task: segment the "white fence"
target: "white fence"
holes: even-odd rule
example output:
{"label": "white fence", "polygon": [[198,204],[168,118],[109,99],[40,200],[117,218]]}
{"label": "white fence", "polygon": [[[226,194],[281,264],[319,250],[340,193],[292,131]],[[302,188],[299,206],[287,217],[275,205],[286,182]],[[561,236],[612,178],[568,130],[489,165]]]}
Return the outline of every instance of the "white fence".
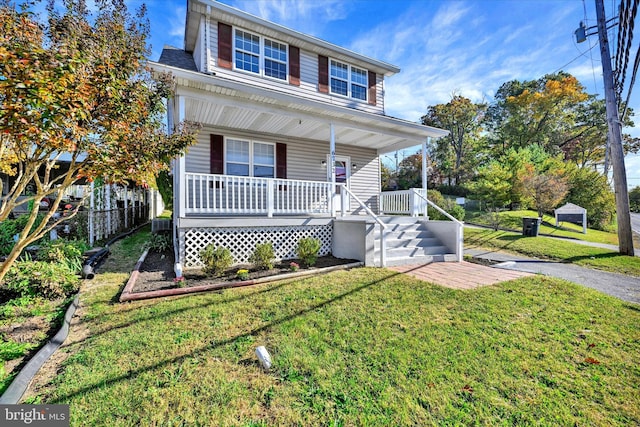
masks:
{"label": "white fence", "polygon": [[426,216],[427,205],[426,198],[425,189],[408,189],[410,190],[391,191],[387,191],[380,193],[380,214],[397,215],[409,215],[415,217],[421,215]]}
{"label": "white fence", "polygon": [[150,191],[142,188],[129,188],[112,185],[106,185],[100,186],[92,185],[85,188],[91,193],[76,215],[56,228],[56,233],[61,236],[73,236],[84,239],[92,246],[98,242],[104,241],[118,234],[148,222],[155,215],[151,208]]}
{"label": "white fence", "polygon": [[331,213],[331,183],[327,182],[261,178],[221,175],[186,173],[185,214],[222,214],[235,215],[239,214],[250,215],[258,214],[270,216],[279,215],[320,214]]}

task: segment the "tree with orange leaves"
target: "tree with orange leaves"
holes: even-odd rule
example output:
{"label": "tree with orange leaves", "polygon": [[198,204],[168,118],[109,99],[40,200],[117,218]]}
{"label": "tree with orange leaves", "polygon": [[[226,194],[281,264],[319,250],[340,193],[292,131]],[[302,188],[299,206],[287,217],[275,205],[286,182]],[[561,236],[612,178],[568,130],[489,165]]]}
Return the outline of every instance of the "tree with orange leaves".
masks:
{"label": "tree with orange leaves", "polygon": [[[91,181],[98,178],[111,183],[131,181],[141,184],[149,182],[159,170],[167,170],[170,159],[184,152],[195,140],[196,124],[181,123],[169,136],[161,124],[165,99],[171,95],[172,79],[167,75],[154,79],[145,66],[149,27],[144,6],[132,16],[121,0],[97,0],[97,13],[93,16],[83,0],[66,0],[61,7],[54,0],[48,3],[46,22],[42,22],[24,6],[18,9],[9,0],[0,0],[0,172],[12,176],[12,185],[4,191],[0,180],[0,194],[7,193],[0,201],[0,221],[5,220],[16,207],[27,203],[32,206],[27,223],[8,258],[0,267],[0,282],[25,247],[41,238],[64,219],[54,220],[53,215],[61,201],[64,189],[84,179]],[[46,197],[52,202],[42,221],[37,221],[40,202]],[[62,158],[69,164],[67,172],[56,171]],[[36,190],[25,198],[21,197],[28,186]]]}

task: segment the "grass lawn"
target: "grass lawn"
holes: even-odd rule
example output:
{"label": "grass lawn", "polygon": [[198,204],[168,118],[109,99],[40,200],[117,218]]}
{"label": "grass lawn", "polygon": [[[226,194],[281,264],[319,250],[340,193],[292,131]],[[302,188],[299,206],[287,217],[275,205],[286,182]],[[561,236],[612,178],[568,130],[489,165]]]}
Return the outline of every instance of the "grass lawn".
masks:
{"label": "grass lawn", "polygon": [[[618,238],[616,232],[608,232],[590,229],[587,229],[587,234],[582,233],[582,226],[566,222],[561,223],[559,227],[555,227],[555,217],[548,215],[543,215],[543,222],[539,228],[539,233],[546,234],[556,237],[565,237],[592,242],[618,245]],[[522,230],[522,217],[538,217],[537,212],[529,210],[520,210],[518,211],[506,211],[500,212],[500,227],[505,229]],[[489,213],[485,212],[477,212],[467,211],[465,221],[471,223],[490,226],[492,224]]]}
{"label": "grass lawn", "polygon": [[477,247],[492,248],[542,259],[548,259],[572,263],[592,268],[634,276],[640,276],[640,257],[623,256],[613,250],[592,247],[557,239],[549,238],[543,236],[533,237],[526,237],[519,233],[483,229],[465,228],[464,233],[465,248],[473,248]]}
{"label": "grass lawn", "polygon": [[[115,302],[127,276],[119,248],[136,246],[126,240],[111,247],[114,253],[82,294],[82,325],[90,330],[88,337],[64,348],[67,357],[56,377],[30,395],[28,403],[70,403],[72,425],[245,425],[617,425],[640,425],[639,307],[561,280],[537,276],[471,291],[457,291],[436,286],[384,269],[363,268],[304,279],[169,299],[121,304]],[[253,352],[258,345],[267,345],[275,363],[269,373],[262,372]]]}

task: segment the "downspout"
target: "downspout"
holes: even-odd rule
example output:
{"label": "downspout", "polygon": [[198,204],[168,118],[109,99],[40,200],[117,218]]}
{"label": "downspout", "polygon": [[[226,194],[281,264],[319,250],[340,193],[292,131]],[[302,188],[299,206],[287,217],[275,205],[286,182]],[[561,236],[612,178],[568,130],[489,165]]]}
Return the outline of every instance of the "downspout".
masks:
{"label": "downspout", "polygon": [[[422,142],[422,186],[425,199],[428,200],[427,187],[427,144],[430,144],[431,137],[427,137],[427,140]],[[429,204],[425,203],[424,214],[424,219],[428,221],[428,205]]]}

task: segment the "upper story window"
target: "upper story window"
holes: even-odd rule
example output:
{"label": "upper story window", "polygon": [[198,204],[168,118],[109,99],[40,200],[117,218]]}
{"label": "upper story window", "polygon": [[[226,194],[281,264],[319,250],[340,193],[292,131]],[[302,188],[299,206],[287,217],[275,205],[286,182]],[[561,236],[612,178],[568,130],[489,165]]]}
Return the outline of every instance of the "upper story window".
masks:
{"label": "upper story window", "polygon": [[332,59],[330,62],[330,92],[336,94],[367,101],[368,74],[367,70],[360,69],[352,66]]}
{"label": "upper story window", "polygon": [[238,69],[286,81],[288,60],[287,56],[287,45],[240,29],[234,29],[234,35],[235,68]]}

